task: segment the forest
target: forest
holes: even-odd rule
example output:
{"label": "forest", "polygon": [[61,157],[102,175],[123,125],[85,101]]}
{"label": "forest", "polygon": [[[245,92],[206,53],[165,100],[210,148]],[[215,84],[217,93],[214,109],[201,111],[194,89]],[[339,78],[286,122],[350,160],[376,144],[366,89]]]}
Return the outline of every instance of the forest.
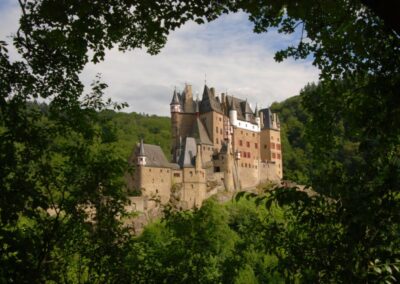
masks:
{"label": "forest", "polygon": [[[198,0],[180,1],[94,1],[90,4],[75,0],[19,0],[21,15],[18,32],[13,36],[13,44],[21,59],[11,60],[7,42],[0,40],[0,283],[11,283],[397,283],[400,278],[400,96],[400,25],[394,16],[400,5],[395,1],[380,2],[372,1],[227,1]],[[108,86],[97,77],[87,94],[79,77],[86,63],[104,61],[105,51],[117,45],[120,51],[142,48],[155,55],[165,46],[169,33],[191,20],[201,25],[222,15],[240,11],[247,13],[256,33],[263,33],[273,29],[284,35],[302,30],[299,42],[276,52],[275,60],[280,62],[288,58],[303,59],[312,55],[312,63],[320,69],[320,83],[305,86],[299,95],[271,106],[280,116],[283,125],[282,142],[284,154],[285,178],[311,187],[315,194],[311,195],[293,188],[260,188],[258,194],[241,192],[224,205],[211,198],[199,210],[179,211],[166,207],[163,218],[151,224],[137,237],[123,225],[125,219],[133,217],[123,210],[127,200],[123,174],[128,170],[127,157],[140,136],[150,143],[158,143],[168,154],[169,118],[120,112],[126,106],[103,98]]]}

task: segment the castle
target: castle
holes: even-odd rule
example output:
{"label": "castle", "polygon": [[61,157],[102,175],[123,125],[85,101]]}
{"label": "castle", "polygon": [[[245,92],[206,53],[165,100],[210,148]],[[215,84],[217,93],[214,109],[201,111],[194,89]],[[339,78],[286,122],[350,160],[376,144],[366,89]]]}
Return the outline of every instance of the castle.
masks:
{"label": "castle", "polygon": [[201,206],[203,200],[220,190],[224,190],[232,192],[242,189],[253,188],[259,184],[268,181],[279,181],[283,175],[280,127],[279,117],[267,108],[253,111],[248,102],[223,93],[219,97],[215,92],[215,88],[209,88],[205,85],[201,100],[194,100],[191,85],[185,85],[184,91],[180,94],[175,90],[170,104],[171,118],[171,148],[172,162],[167,160],[161,148],[156,145],[145,144],[142,140],[136,147],[130,161],[136,168],[128,181],[128,189],[138,191],[140,196],[135,199],[137,210],[144,211],[158,203],[165,204],[173,200],[180,208],[185,209]]}

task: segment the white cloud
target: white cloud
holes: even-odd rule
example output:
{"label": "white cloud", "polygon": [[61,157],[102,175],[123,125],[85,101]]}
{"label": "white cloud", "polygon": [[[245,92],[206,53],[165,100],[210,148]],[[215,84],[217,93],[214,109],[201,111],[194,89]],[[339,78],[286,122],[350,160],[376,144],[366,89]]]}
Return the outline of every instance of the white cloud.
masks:
{"label": "white cloud", "polygon": [[125,53],[121,53],[116,50],[109,51],[105,61],[97,65],[89,64],[82,75],[85,81],[89,81],[97,72],[102,73],[103,80],[109,83],[108,94],[117,101],[127,101],[130,106],[126,111],[132,111],[163,115],[169,115],[169,103],[175,86],[179,89],[183,89],[185,82],[193,85],[194,93],[199,92],[201,97],[206,73],[208,86],[214,86],[218,94],[227,90],[229,94],[248,99],[253,105],[257,103],[265,108],[275,101],[281,101],[287,98],[298,94],[300,89],[309,82],[318,80],[318,70],[312,66],[309,61],[300,61],[288,60],[278,64],[272,59],[277,48],[283,47],[298,39],[294,39],[271,32],[267,34],[257,35],[252,32],[251,25],[244,14],[227,15],[211,23],[201,26],[191,23],[176,31],[171,34],[165,47],[160,54],[153,56],[147,54],[141,50]]}
{"label": "white cloud", "polygon": [[[142,50],[121,53],[116,48],[107,52],[105,61],[97,65],[88,64],[81,75],[82,79],[88,86],[98,72],[102,74],[102,80],[110,85],[105,94],[120,102],[128,102],[130,107],[124,111],[132,111],[163,115],[169,115],[169,104],[174,87],[183,89],[185,82],[193,85],[194,92],[202,94],[205,74],[207,74],[207,84],[216,88],[217,93],[225,92],[241,98],[247,98],[253,105],[257,103],[265,108],[274,101],[280,101],[298,94],[299,90],[308,82],[317,81],[319,72],[309,61],[299,61],[289,60],[277,64],[273,59],[274,52],[278,49],[298,41],[298,35],[290,36],[280,35],[273,31],[265,34],[253,34],[252,26],[244,13],[226,15],[211,23],[205,25],[187,24],[180,29],[171,33],[165,48],[156,56],[149,55]],[[13,0],[6,0],[5,5],[0,5],[0,16],[3,22],[0,26],[0,35],[2,39],[17,29],[19,11]]]}

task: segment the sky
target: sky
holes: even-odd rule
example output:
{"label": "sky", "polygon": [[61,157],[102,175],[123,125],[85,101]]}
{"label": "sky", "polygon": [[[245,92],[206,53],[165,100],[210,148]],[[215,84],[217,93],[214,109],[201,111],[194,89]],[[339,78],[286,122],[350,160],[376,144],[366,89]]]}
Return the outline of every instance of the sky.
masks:
{"label": "sky", "polygon": [[[254,106],[268,107],[272,102],[284,100],[292,96],[298,95],[300,90],[308,83],[318,81],[319,70],[311,65],[311,58],[296,61],[292,59],[279,63],[275,62],[273,58],[275,52],[289,45],[298,43],[300,36],[296,33],[291,36],[279,34],[273,31],[262,34],[255,34],[252,30],[252,24],[245,13],[225,15],[210,23],[203,25],[188,23],[181,28],[171,33],[165,46],[158,55],[149,55],[143,50],[136,50],[123,53],[115,49],[107,51],[105,61],[95,65],[91,63],[87,65],[79,77],[88,87],[98,73],[102,79],[109,86],[104,93],[117,102],[126,102],[130,105],[124,112],[136,112],[161,115],[165,116],[169,115],[169,106],[175,86],[179,92],[184,89],[185,83],[192,85],[194,96],[198,93],[200,100],[205,82],[210,87],[215,87],[217,94],[224,92],[239,98],[246,99]],[[17,31],[19,12],[16,0],[0,0],[0,41]],[[17,58],[15,52],[11,50],[11,58]]]}

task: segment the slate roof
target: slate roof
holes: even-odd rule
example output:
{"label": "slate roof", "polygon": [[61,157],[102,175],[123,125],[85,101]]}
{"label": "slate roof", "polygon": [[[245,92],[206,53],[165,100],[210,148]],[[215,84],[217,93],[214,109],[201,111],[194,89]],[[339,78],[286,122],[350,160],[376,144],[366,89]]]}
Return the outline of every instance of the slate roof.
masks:
{"label": "slate roof", "polygon": [[240,121],[241,120],[245,121],[245,114],[247,113],[251,114],[251,117],[250,122],[255,123],[254,119],[253,118],[253,112],[250,107],[250,106],[247,101],[236,98],[232,96],[227,96],[227,99],[231,110],[233,109],[237,111],[237,117]]}
{"label": "slate roof", "polygon": [[142,147],[143,147],[144,155],[146,158],[146,167],[157,167],[168,168],[172,168],[173,166],[166,158],[160,146],[156,145],[149,144],[145,144],[141,143],[137,148],[137,151],[140,153]]}
{"label": "slate roof", "polygon": [[179,96],[176,91],[176,90],[175,88],[173,95],[172,101],[171,101],[170,105],[179,104],[180,104],[180,101]]}
{"label": "slate roof", "polygon": [[139,156],[145,156],[144,146],[143,143],[143,139],[141,139],[139,151]]}
{"label": "slate roof", "polygon": [[213,144],[210,139],[206,129],[204,125],[199,118],[196,118],[192,127],[192,130],[190,135],[188,136],[195,138],[196,142],[197,143],[204,144],[213,145]]}
{"label": "slate roof", "polygon": [[201,101],[200,104],[200,112],[202,113],[206,113],[211,111],[215,111],[221,113],[222,113],[222,110],[220,102],[213,96],[210,90],[206,84],[203,91],[203,96]]}
{"label": "slate roof", "polygon": [[186,167],[194,167],[195,157],[197,153],[197,146],[195,138],[191,137],[185,137],[183,152],[178,163],[181,168]]}
{"label": "slate roof", "polygon": [[[259,111],[263,113],[263,122],[264,128],[268,128],[272,129],[273,127],[272,115],[273,115],[272,111],[268,108],[264,109],[262,109]],[[277,120],[277,124],[279,124],[279,118],[280,117],[276,116]]]}

